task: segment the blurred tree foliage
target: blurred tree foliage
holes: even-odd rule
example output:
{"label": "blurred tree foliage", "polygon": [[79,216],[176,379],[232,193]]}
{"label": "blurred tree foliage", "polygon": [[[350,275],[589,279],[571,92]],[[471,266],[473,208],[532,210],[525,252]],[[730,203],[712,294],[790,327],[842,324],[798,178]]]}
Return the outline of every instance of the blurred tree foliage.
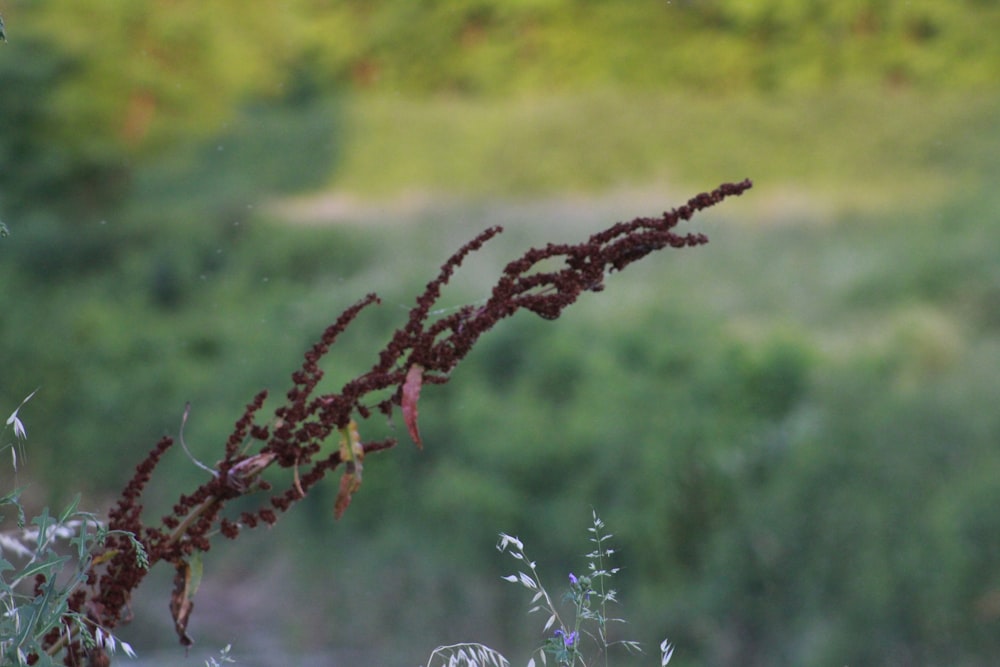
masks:
{"label": "blurred tree foliage", "polygon": [[40,199],[75,211],[119,198],[133,169],[179,141],[213,136],[248,99],[288,97],[303,71],[320,94],[340,89],[493,95],[613,86],[640,89],[684,88],[717,93],[752,90],[816,90],[847,83],[927,87],[977,87],[1000,78],[1000,46],[993,36],[1000,23],[1000,7],[980,0],[941,3],[930,0],[897,3],[874,0],[838,4],[727,0],[623,2],[548,0],[434,2],[402,0],[333,3],[300,0],[249,7],[236,1],[135,4],[96,0],[14,0],[5,11],[11,38],[0,59],[0,124],[0,206],[8,210]]}
{"label": "blurred tree foliage", "polygon": [[610,85],[641,88],[688,87],[719,92],[753,89],[816,89],[840,83],[861,81],[899,85],[982,85],[997,80],[1000,50],[992,36],[1000,20],[1000,12],[993,3],[969,0],[944,5],[928,0],[898,3],[875,0],[847,3],[803,3],[792,0],[684,0],[595,2],[587,0],[463,0],[456,2],[377,0],[373,2],[338,3],[336,10],[319,10],[311,29],[329,68],[361,86],[413,92],[507,93]]}
{"label": "blurred tree foliage", "polygon": [[218,135],[250,100],[259,106],[273,100],[293,108],[333,94],[333,86],[315,87],[304,50],[295,45],[288,23],[293,15],[274,4],[249,9],[237,2],[212,3],[182,2],[143,4],[91,1],[46,0],[12,3],[6,18],[18,27],[0,59],[0,122],[5,129],[0,138],[0,208],[36,214],[44,209],[72,221],[109,213],[129,193],[132,176],[152,159]]}

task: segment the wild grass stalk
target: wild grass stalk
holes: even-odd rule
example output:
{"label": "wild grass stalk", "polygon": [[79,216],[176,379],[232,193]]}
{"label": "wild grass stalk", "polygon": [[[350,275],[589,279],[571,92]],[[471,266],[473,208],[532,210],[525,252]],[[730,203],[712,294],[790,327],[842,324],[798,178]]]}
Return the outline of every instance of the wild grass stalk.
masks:
{"label": "wild grass stalk", "polygon": [[[621,647],[629,654],[642,654],[640,642],[626,639],[610,639],[610,624],[627,622],[622,618],[610,615],[609,606],[618,603],[617,591],[610,587],[612,578],[621,570],[609,564],[615,551],[610,544],[611,534],[606,532],[603,520],[592,509],[592,524],[588,529],[592,549],[585,555],[587,575],[568,574],[569,587],[560,600],[571,605],[568,613],[560,611],[560,606],[543,584],[535,561],[527,555],[522,539],[505,533],[500,533],[497,549],[519,562],[518,572],[501,577],[504,581],[521,585],[532,593],[529,614],[539,612],[547,616],[541,631],[545,638],[542,645],[532,652],[526,667],[535,667],[539,662],[546,666],[550,658],[561,667],[609,667],[612,648]],[[424,667],[508,667],[510,661],[497,650],[478,643],[463,643],[435,648]],[[661,667],[668,665],[675,649],[665,638],[660,645]]]}

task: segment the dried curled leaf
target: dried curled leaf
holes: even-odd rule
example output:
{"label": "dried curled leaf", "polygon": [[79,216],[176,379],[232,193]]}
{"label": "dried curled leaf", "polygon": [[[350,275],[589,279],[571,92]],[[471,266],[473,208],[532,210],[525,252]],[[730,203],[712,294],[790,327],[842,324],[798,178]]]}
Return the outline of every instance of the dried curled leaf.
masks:
{"label": "dried curled leaf", "polygon": [[334,513],[335,519],[340,519],[349,505],[351,501],[352,494],[359,490],[361,483],[361,478],[349,470],[342,475],[334,508]]}
{"label": "dried curled leaf", "polygon": [[422,442],[417,425],[418,413],[417,403],[422,385],[424,367],[419,364],[413,364],[409,370],[402,388],[402,397],[401,406],[404,420],[410,436],[418,447],[422,449]]}
{"label": "dried curled leaf", "polygon": [[346,428],[340,430],[340,456],[345,466],[345,471],[341,478],[334,508],[335,519],[339,519],[350,504],[352,495],[360,489],[362,481],[364,451],[360,438],[356,422],[352,419]]}
{"label": "dried curled leaf", "polygon": [[191,565],[186,561],[182,560],[176,564],[176,573],[174,579],[174,588],[171,595],[170,604],[170,611],[175,623],[175,630],[183,646],[190,647],[194,642],[186,631],[193,608],[193,596],[197,585]]}
{"label": "dried curled leaf", "polygon": [[259,475],[264,470],[272,463],[276,456],[273,452],[264,452],[249,457],[238,462],[230,468],[227,483],[232,487],[241,492],[245,492]]}

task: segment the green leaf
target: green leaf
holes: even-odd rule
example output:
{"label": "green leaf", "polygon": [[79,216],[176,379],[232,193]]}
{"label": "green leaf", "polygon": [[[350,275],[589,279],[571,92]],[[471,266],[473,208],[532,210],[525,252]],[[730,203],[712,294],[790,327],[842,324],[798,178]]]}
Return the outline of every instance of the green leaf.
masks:
{"label": "green leaf", "polygon": [[60,515],[58,521],[61,524],[66,523],[69,517],[75,513],[81,499],[81,494],[77,493],[74,498],[70,503],[63,511]]}
{"label": "green leaf", "polygon": [[20,578],[27,579],[38,573],[46,573],[48,580],[53,578],[47,575],[49,571],[57,568],[61,568],[62,564],[70,560],[68,556],[58,557],[44,562],[36,563],[25,568],[19,575]]}

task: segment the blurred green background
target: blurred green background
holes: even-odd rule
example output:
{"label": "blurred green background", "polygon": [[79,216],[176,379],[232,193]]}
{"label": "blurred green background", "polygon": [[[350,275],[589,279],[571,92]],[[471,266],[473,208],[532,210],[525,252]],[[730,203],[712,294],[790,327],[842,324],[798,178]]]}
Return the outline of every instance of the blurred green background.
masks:
{"label": "blurred green background", "polygon": [[[0,45],[0,218],[12,231],[0,244],[0,407],[8,411],[41,386],[21,414],[30,434],[19,478],[34,506],[63,503],[80,491],[86,508],[102,512],[158,437],[177,432],[185,400],[194,404],[185,437],[200,459],[213,462],[246,401],[266,386],[275,408],[302,353],[343,308],[374,289],[385,303],[362,317],[326,361],[330,388],[368,368],[420,289],[452,251],[487,225],[504,224],[508,232],[469,261],[440,308],[484,298],[503,265],[532,245],[579,239],[618,220],[658,213],[722,182],[752,177],[756,188],[689,224],[713,240],[704,248],[658,254],[614,277],[552,324],[523,314],[491,331],[446,386],[425,389],[420,412],[425,452],[404,445],[366,461],[365,485],[342,521],[332,522],[332,480],[277,525],[212,549],[190,629],[207,652],[232,642],[241,664],[415,665],[439,644],[481,640],[521,663],[542,638],[522,590],[499,580],[515,564],[494,551],[498,531],[520,535],[554,591],[582,566],[592,506],[605,519],[620,551],[623,634],[654,649],[665,635],[678,646],[672,665],[991,665],[1000,651],[1000,219],[1000,5],[986,0],[813,3],[787,1],[415,0],[125,3],[102,0],[11,0],[0,4],[9,42]],[[168,572],[157,572],[134,600],[136,621],[121,632],[143,654],[180,658],[167,610]],[[157,517],[204,475],[174,450],[152,484],[146,515]],[[373,420],[361,433],[372,440],[391,429]]]}

